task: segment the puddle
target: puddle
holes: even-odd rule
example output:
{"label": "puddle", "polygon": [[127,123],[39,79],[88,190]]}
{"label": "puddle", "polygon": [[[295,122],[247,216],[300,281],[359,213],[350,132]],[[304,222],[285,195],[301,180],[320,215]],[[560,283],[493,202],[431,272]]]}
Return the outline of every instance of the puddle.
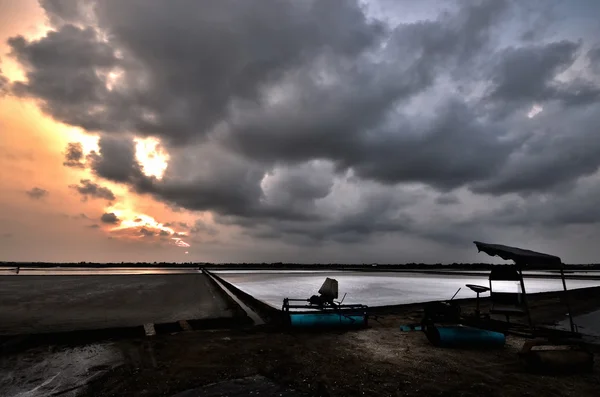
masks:
{"label": "puddle", "polygon": [[53,351],[49,347],[32,349],[24,352],[0,358],[0,395],[8,397],[38,397],[56,395],[71,397],[79,395],[89,382],[100,377],[108,371],[122,364],[123,358],[120,352],[110,344],[94,344],[86,346],[70,348],[63,348]]}

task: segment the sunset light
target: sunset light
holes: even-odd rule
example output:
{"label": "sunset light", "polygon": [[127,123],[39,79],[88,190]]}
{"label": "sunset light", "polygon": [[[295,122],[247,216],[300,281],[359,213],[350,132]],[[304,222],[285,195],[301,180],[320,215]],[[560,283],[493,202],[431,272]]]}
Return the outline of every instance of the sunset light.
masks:
{"label": "sunset light", "polygon": [[181,238],[186,237],[187,233],[176,230],[157,221],[151,216],[134,211],[121,205],[106,207],[105,213],[110,214],[114,214],[118,220],[117,225],[109,229],[109,232],[124,238],[137,239],[152,237],[161,238],[166,238],[175,245],[181,247],[190,247],[190,245]]}
{"label": "sunset light", "polygon": [[169,156],[160,145],[160,140],[150,137],[148,138],[135,138],[136,146],[136,157],[142,168],[143,173],[147,176],[162,179],[163,176],[168,166]]}
{"label": "sunset light", "polygon": [[[598,394],[600,333],[600,25],[600,0],[549,1],[545,0],[309,0],[0,0],[0,335],[3,359],[0,365],[0,397],[246,395],[253,389],[265,396],[427,395],[589,396]],[[371,321],[378,312],[386,315],[386,322]]]}
{"label": "sunset light", "polygon": [[[137,260],[141,258],[179,260],[189,243],[203,250],[190,249],[190,259],[225,261],[295,260],[293,253],[301,251],[303,261],[397,262],[399,250],[407,261],[439,261],[436,251],[483,234],[501,241],[524,240],[542,250],[548,247],[566,252],[574,262],[594,259],[592,247],[571,252],[571,245],[600,236],[600,227],[580,214],[595,214],[600,174],[596,142],[600,97],[599,1],[575,0],[552,10],[565,18],[549,18],[544,1],[433,1],[400,7],[388,0],[315,1],[306,6],[292,2],[245,0],[234,13],[226,2],[173,2],[169,0],[127,1],[0,0],[0,225],[0,248],[5,260]],[[455,248],[452,261],[473,260],[469,247]],[[535,225],[548,234],[543,237],[523,225]]]}
{"label": "sunset light", "polygon": [[99,137],[96,135],[87,134],[79,131],[80,130],[73,130],[67,134],[71,141],[75,141],[81,143],[83,150],[84,154],[86,155],[93,151],[98,152],[99,148],[98,141],[99,143]]}

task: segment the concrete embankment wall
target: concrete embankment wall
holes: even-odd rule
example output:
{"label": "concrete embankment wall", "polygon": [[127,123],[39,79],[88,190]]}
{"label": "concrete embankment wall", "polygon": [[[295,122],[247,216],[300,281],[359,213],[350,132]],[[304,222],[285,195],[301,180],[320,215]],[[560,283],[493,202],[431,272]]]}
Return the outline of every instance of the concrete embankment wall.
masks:
{"label": "concrete embankment wall", "polygon": [[281,311],[257,299],[251,295],[243,291],[214,273],[204,270],[221,283],[232,293],[246,305],[253,310],[265,320],[265,322],[272,323],[279,321],[281,318]]}
{"label": "concrete embankment wall", "polygon": [[177,322],[183,320],[228,320],[232,324],[247,320],[245,313],[204,273],[187,274],[117,275],[86,275],[70,276],[56,275],[34,276],[17,275],[13,276],[0,276],[0,335],[30,334],[138,327],[148,323],[160,324]]}

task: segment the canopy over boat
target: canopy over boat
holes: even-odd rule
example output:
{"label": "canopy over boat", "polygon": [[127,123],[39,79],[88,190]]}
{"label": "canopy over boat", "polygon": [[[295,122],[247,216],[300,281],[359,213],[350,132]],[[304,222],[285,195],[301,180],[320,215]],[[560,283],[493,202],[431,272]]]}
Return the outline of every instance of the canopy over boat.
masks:
{"label": "canopy over boat", "polygon": [[477,247],[479,252],[483,252],[491,256],[498,256],[503,259],[508,260],[513,260],[517,265],[522,266],[528,265],[533,266],[539,266],[561,268],[563,267],[562,261],[559,257],[551,255],[514,247],[497,244],[492,244],[475,241],[473,242]]}
{"label": "canopy over boat", "polygon": [[[498,256],[505,260],[510,260],[514,261],[519,272],[521,274],[520,281],[523,293],[525,294],[525,287],[522,276],[522,268],[527,265],[532,266],[540,266],[545,268],[550,267],[559,268],[565,296],[565,301],[567,308],[572,332],[575,331],[572,315],[566,294],[567,290],[563,269],[564,265],[559,257],[551,255],[514,247],[497,244],[492,244],[475,241],[474,242],[479,252],[483,252],[491,256]],[[528,317],[531,326],[533,327],[527,303],[526,304]]]}

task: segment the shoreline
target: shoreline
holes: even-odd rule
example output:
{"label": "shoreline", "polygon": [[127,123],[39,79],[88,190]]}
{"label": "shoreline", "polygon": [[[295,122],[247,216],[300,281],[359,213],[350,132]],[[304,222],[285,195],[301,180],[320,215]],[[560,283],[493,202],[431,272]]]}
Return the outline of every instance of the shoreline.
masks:
{"label": "shoreline", "polygon": [[[303,267],[273,268],[248,267],[232,268],[185,266],[141,266],[137,267],[125,266],[99,266],[95,267],[69,266],[41,266],[6,267],[0,266],[0,277],[31,276],[85,276],[89,275],[98,276],[131,275],[162,275],[193,274],[201,273],[205,270],[212,272],[265,272],[279,274],[283,274],[296,271],[303,272],[315,271],[319,273],[326,272],[351,272],[376,274],[393,273],[399,274],[408,273],[450,276],[474,277],[489,274],[489,269],[470,270],[464,269],[426,269],[420,268],[408,269],[404,268],[368,267],[358,266],[354,267],[310,268]],[[600,280],[600,270],[570,270],[564,270],[564,276],[566,280]],[[557,270],[530,269],[523,272],[523,278],[542,279],[562,279]],[[511,265],[496,265],[500,266],[513,266]]]}
{"label": "shoreline", "polygon": [[[143,325],[152,322],[159,332],[178,332],[187,326],[178,324],[186,321],[191,329],[228,328],[245,326],[251,323],[244,310],[220,287],[209,278],[205,279],[211,286],[209,295],[218,300],[219,309],[211,309],[213,314],[202,319],[190,313],[198,314],[196,306],[206,306],[206,297],[199,301],[197,292],[191,293],[197,287],[195,279],[204,276],[200,271],[192,274],[138,274],[134,275],[112,274],[98,274],[82,276],[80,282],[76,280],[77,275],[22,275],[23,280],[38,280],[31,285],[19,283],[17,277],[0,275],[1,288],[0,295],[2,309],[0,337],[10,337],[28,335],[90,334],[109,335],[116,338],[121,333],[131,336],[144,335]],[[281,306],[263,301],[242,290],[218,274],[206,271],[245,304],[267,321],[279,321]],[[401,311],[413,307],[419,307],[440,299],[430,299],[416,302],[394,304],[368,305],[368,312],[374,314]],[[61,309],[61,318],[55,319],[52,302],[63,297],[62,287],[67,279],[74,286],[65,290],[70,295],[62,301],[61,307],[71,310],[71,315]],[[141,289],[148,298],[153,297],[152,311],[142,316],[140,310],[149,304],[136,296],[135,288]],[[568,296],[576,297],[600,290],[600,286],[568,289]],[[528,293],[528,297],[535,299],[565,296],[563,291]],[[455,302],[466,305],[472,305],[476,300],[475,296],[467,298],[455,298]],[[60,290],[49,290],[47,295],[38,284],[45,281],[44,285],[52,284]],[[170,296],[177,293],[182,297],[164,302],[156,296]],[[110,286],[117,282],[118,288],[104,288],[105,277],[110,278]],[[484,296],[479,299],[483,308],[489,303],[489,296]],[[29,333],[17,324],[25,322],[37,325],[27,327]],[[226,310],[229,315],[217,316],[218,310]],[[110,301],[121,302],[118,307],[111,305]],[[60,277],[62,281],[57,284],[52,281]],[[28,298],[33,291],[35,300]],[[116,309],[115,318],[109,314]],[[181,316],[174,315],[178,310],[182,312]],[[71,326],[62,327],[61,321]],[[82,324],[83,328],[76,328],[78,323]],[[156,315],[156,309],[164,314]],[[89,310],[102,311],[95,314]],[[105,318],[99,321],[98,314]],[[36,316],[41,318],[32,322]],[[94,297],[91,302],[88,297]],[[194,297],[195,302],[189,300]]]}
{"label": "shoreline", "polygon": [[[53,262],[20,262],[0,261],[0,268],[92,268],[96,269],[103,268],[161,268],[165,269],[174,268],[204,268],[208,270],[355,270],[359,269],[370,270],[404,270],[408,271],[415,270],[474,270],[487,271],[493,266],[513,266],[513,263],[495,263],[483,262],[461,263],[399,263],[391,264],[369,263],[330,263],[326,264],[320,263],[283,263],[279,262],[273,263],[222,263],[188,262],[175,263],[163,262],[122,262],[110,263],[76,262],[65,263]],[[564,264],[564,272],[575,271],[600,271],[600,263],[591,263],[587,264]],[[528,266],[529,270],[552,271],[560,271],[556,266]]]}
{"label": "shoreline", "polygon": [[[78,339],[68,334],[61,338],[34,336],[39,343],[4,352],[0,371],[14,373],[14,362],[50,362],[53,354],[69,355],[92,347],[111,350],[122,361],[107,368],[79,389],[79,396],[121,396],[126,395],[167,396],[218,382],[259,375],[283,387],[289,387],[308,396],[400,395],[413,396],[444,395],[449,396],[520,396],[526,390],[532,395],[591,395],[600,381],[600,371],[596,367],[593,373],[559,377],[537,376],[528,373],[519,366],[517,353],[527,339],[509,334],[505,348],[498,350],[443,349],[432,346],[422,332],[402,332],[399,325],[420,322],[424,303],[371,307],[371,314],[379,316],[365,330],[313,332],[283,329],[274,322],[260,326],[241,325],[225,328],[185,331],[166,330],[154,336],[130,335],[118,338],[108,335]],[[565,309],[561,302],[562,292],[542,292],[528,296],[534,320],[538,324],[558,323],[564,316]],[[574,315],[587,313],[600,309],[600,287],[568,291]],[[474,309],[475,298],[457,300],[464,312]],[[245,300],[255,310],[262,310],[275,314],[278,310]],[[481,299],[481,311],[487,310],[488,299]],[[47,369],[47,378],[63,368]],[[89,372],[103,365],[91,365]],[[16,383],[2,387],[18,387]],[[19,376],[11,377],[17,383]]]}

